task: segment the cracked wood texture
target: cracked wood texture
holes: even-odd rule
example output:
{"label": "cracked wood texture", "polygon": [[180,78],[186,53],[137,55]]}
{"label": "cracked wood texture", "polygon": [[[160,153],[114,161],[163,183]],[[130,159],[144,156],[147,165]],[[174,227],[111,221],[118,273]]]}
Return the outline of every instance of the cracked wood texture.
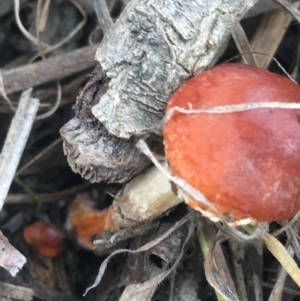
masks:
{"label": "cracked wood texture", "polygon": [[[95,118],[91,112],[91,108],[106,91],[109,80],[103,73],[100,66],[97,66],[92,74],[90,79],[78,96],[74,107],[75,113],[75,117],[62,127],[60,131],[63,141],[64,152],[67,156],[69,164],[74,172],[78,173],[84,178],[93,182],[99,182],[103,181],[112,182],[125,182],[150,165],[148,158],[138,151],[135,145],[139,139],[133,137],[129,139],[122,139],[110,134],[102,124]],[[149,138],[148,142],[154,151],[158,151],[162,148],[161,143]]]}
{"label": "cracked wood texture", "polygon": [[233,26],[257,1],[253,0],[160,0],[132,0],[111,30],[104,38],[96,54],[96,59],[101,65],[106,75],[110,78],[109,89],[92,109],[94,115],[107,129],[112,134],[125,139],[135,136],[142,137],[149,134],[161,135],[161,121],[164,115],[165,106],[171,94],[185,81],[190,77],[206,69],[214,57],[222,43],[230,33]]}
{"label": "cracked wood texture", "polygon": [[92,182],[125,182],[146,168],[151,162],[134,147],[139,138],[148,139],[147,143],[154,152],[161,152],[162,147],[161,136],[161,122],[164,115],[166,104],[172,93],[188,78],[208,68],[233,27],[258,0],[131,0],[112,28],[104,38],[96,53],[96,59],[100,64],[78,97],[74,107],[76,116],[61,129],[61,134],[64,140],[64,151],[73,170]]}

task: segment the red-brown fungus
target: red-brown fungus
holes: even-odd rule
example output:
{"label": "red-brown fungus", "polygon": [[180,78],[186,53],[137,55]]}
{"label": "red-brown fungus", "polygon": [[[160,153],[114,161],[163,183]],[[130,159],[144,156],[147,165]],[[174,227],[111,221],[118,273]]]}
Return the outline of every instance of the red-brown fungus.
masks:
{"label": "red-brown fungus", "polygon": [[[230,221],[235,221],[247,218],[251,218],[260,221],[286,220],[294,216],[300,207],[300,110],[292,109],[279,109],[261,108],[246,111],[222,114],[184,114],[176,111],[166,123],[163,128],[165,150],[171,173],[180,177],[202,192],[221,214]],[[223,64],[190,79],[177,90],[168,103],[167,111],[176,106],[186,109],[195,109],[246,103],[278,101],[283,102],[300,102],[300,87],[290,80],[282,76],[274,74],[266,70],[241,64]],[[193,208],[206,210],[205,206],[187,196],[185,199]]]}
{"label": "red-brown fungus", "polygon": [[90,197],[88,193],[79,194],[70,207],[67,220],[67,227],[70,232],[75,236],[79,244],[83,247],[91,250],[93,249],[93,245],[92,241],[93,237],[105,231],[110,231],[115,232],[118,228],[117,222],[113,220],[111,207],[101,210],[96,209],[96,202]]}
{"label": "red-brown fungus", "polygon": [[65,238],[65,234],[63,230],[56,226],[52,224],[45,222],[38,221],[25,228],[23,234],[25,240],[28,244],[32,246],[43,256],[51,258],[57,256],[61,252]]}

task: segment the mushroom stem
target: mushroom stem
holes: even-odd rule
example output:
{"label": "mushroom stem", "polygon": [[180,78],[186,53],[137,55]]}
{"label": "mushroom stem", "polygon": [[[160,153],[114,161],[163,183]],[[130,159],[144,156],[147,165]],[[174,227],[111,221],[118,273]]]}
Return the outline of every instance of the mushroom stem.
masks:
{"label": "mushroom stem", "polygon": [[[171,188],[171,185],[167,177],[160,171],[156,167],[152,167],[145,172],[137,176],[128,183],[125,187],[121,198],[116,198],[114,205],[119,207],[121,213],[125,220],[125,227],[128,221],[136,221],[137,223],[148,222],[157,218],[175,206],[182,202],[173,192]],[[166,166],[166,163],[162,164]]]}

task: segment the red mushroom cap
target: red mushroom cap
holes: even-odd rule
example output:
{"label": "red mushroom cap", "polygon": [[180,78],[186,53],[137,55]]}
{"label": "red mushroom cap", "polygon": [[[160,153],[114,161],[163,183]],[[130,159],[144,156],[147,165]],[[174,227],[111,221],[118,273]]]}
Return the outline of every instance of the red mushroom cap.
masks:
{"label": "red mushroom cap", "polygon": [[49,258],[57,256],[62,250],[63,244],[65,238],[65,234],[63,230],[56,226],[47,222],[43,222],[39,221],[32,224],[24,229],[23,235],[26,242],[36,248],[39,253],[44,256]]}
{"label": "red mushroom cap", "polygon": [[[163,131],[166,155],[172,174],[176,175],[187,181],[205,195],[220,213],[229,219],[240,220],[248,217],[261,221],[285,220],[294,216],[300,208],[300,110],[290,109],[276,109],[263,108],[225,114],[187,114],[175,112],[164,126]],[[241,64],[223,64],[190,79],[177,90],[168,103],[167,111],[176,106],[189,109],[190,104],[193,109],[235,104],[272,101],[289,102],[300,102],[300,87],[286,78],[272,73],[266,70]],[[189,198],[187,202],[195,209],[208,209],[202,204]]]}

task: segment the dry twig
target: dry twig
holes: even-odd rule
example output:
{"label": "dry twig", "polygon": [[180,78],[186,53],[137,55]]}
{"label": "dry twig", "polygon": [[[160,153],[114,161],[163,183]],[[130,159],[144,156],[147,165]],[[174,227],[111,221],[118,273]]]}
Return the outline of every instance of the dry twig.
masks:
{"label": "dry twig", "polygon": [[248,64],[248,65],[257,66],[257,63],[254,56],[253,57],[252,51],[245,33],[240,23],[237,23],[234,27],[231,32],[234,40],[236,44],[239,51],[243,56],[242,60]]}
{"label": "dry twig", "polygon": [[[84,184],[72,187],[62,191],[53,193],[51,194],[39,194],[38,196],[40,201],[43,202],[53,202],[65,199],[72,195],[73,195],[91,186],[92,184],[88,182],[84,183]],[[32,203],[33,201],[32,197],[30,195],[26,194],[8,194],[5,201],[6,204],[15,204],[28,203]]]}
{"label": "dry twig", "polygon": [[38,99],[31,98],[32,89],[28,89],[22,93],[19,105],[15,115],[13,119],[9,130],[7,136],[0,158],[0,209],[1,210],[17,168],[28,138],[33,123],[38,109],[39,103]]}
{"label": "dry twig", "polygon": [[2,282],[0,282],[0,296],[2,300],[11,300],[5,298],[12,298],[15,300],[26,301],[30,301],[33,299],[34,293],[33,289],[25,287],[15,285]]}
{"label": "dry twig", "polygon": [[9,94],[27,89],[31,87],[66,77],[95,66],[96,64],[94,60],[94,54],[97,48],[97,45],[93,45],[75,50],[64,54],[49,58],[44,61],[42,61],[21,67],[2,72],[3,82],[3,86],[6,94]]}
{"label": "dry twig", "polygon": [[[258,66],[267,69],[277,49],[280,44],[285,33],[288,28],[293,16],[289,13],[281,9],[275,9],[265,14],[262,19],[254,34],[250,43],[250,46],[253,52],[263,53],[267,53],[271,56],[269,56],[254,54],[254,57],[257,62]],[[293,6],[299,5],[298,0]]]}
{"label": "dry twig", "polygon": [[15,175],[16,177],[23,173],[24,171],[39,159],[50,150],[55,146],[61,142],[62,142],[62,138],[57,138],[56,140],[44,149],[37,155],[31,160],[23,166],[17,171]]}
{"label": "dry twig", "polygon": [[98,20],[102,29],[105,35],[108,31],[109,31],[113,24],[107,4],[105,0],[95,0],[91,1],[93,2],[94,9],[96,13]]}

